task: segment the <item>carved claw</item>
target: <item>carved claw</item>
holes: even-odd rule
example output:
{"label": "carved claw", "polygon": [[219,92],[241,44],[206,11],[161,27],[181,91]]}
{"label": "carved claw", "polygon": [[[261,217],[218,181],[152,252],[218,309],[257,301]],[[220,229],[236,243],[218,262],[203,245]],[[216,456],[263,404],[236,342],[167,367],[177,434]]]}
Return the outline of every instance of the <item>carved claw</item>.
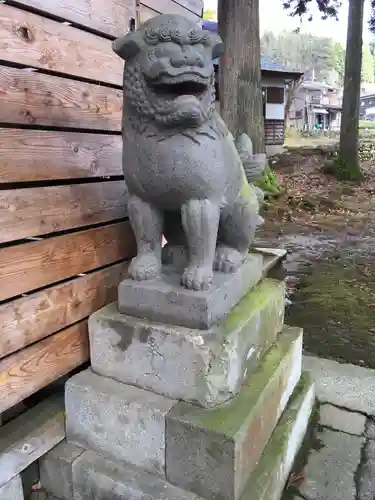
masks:
{"label": "carved claw", "polygon": [[231,273],[236,271],[242,264],[244,260],[244,254],[235,249],[229,247],[223,246],[219,246],[216,251],[214,263],[214,270],[220,272],[227,273]]}
{"label": "carved claw", "polygon": [[152,253],[147,254],[139,255],[133,258],[129,267],[129,274],[133,280],[140,281],[155,279],[159,275],[160,271],[160,264],[159,259]]}
{"label": "carved claw", "polygon": [[208,290],[212,284],[213,272],[212,267],[194,267],[192,266],[185,269],[184,273],[181,279],[181,283],[188,289],[197,291]]}

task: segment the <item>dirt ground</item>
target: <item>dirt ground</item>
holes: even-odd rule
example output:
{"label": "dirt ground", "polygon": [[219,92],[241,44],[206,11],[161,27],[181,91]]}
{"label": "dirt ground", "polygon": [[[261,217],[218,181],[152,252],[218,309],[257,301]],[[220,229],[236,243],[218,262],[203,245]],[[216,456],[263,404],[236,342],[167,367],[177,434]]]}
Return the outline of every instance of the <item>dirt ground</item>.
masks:
{"label": "dirt ground", "polygon": [[307,353],[375,368],[375,160],[375,144],[366,144],[361,147],[365,180],[360,186],[340,182],[323,171],[328,151],[332,151],[332,141],[327,147],[320,145],[291,148],[271,161],[281,184],[285,187],[286,191],[281,197],[271,203],[264,215],[266,222],[258,234],[257,245],[283,247],[289,251],[284,267],[287,284],[287,323],[303,327],[305,332],[304,346]]}

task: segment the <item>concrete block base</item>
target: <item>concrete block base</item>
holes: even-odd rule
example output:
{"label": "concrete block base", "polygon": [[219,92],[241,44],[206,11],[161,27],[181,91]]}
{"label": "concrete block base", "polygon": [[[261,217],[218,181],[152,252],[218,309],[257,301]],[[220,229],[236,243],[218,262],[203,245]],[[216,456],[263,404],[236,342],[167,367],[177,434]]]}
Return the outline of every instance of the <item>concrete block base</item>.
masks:
{"label": "concrete block base", "polygon": [[249,254],[241,267],[235,273],[214,273],[213,283],[211,289],[207,291],[198,291],[188,290],[180,286],[181,273],[176,271],[174,267],[164,266],[161,276],[155,280],[145,281],[135,281],[131,279],[126,279],[120,283],[118,290],[118,303],[120,312],[133,316],[143,318],[151,321],[199,329],[207,329],[217,322],[231,310],[251,288],[259,282],[263,274],[263,256],[259,253]]}
{"label": "concrete block base", "polygon": [[64,441],[60,443],[40,459],[39,463],[40,471],[40,481],[44,488],[55,495],[62,500],[71,500],[73,497],[73,487],[72,468],[73,464],[85,450],[84,449],[70,443]]}
{"label": "concrete block base", "polygon": [[166,440],[166,463],[167,479],[173,484],[210,500],[236,500],[240,498],[248,478],[255,468],[300,378],[302,359],[302,333],[300,329],[285,327],[276,343],[265,356],[259,368],[246,381],[238,395],[228,402],[213,409],[200,408],[180,401],[167,415]]}
{"label": "concrete block base", "polygon": [[308,375],[304,373],[283,415],[278,423],[272,436],[268,443],[256,468],[246,484],[241,500],[280,500],[295,459],[301,446],[308,427],[314,406],[315,400],[314,386]]}
{"label": "concrete block base", "polygon": [[74,500],[120,500],[124,499],[133,500],[139,500],[143,499],[154,500],[200,500],[196,495],[182,490],[170,484],[163,480],[136,468],[121,466],[116,463],[109,461],[90,451],[87,451],[74,463],[73,467],[74,489]]}
{"label": "concrete block base", "polygon": [[7,483],[0,487],[0,500],[24,500],[23,488],[22,483],[21,476],[17,475]]}
{"label": "concrete block base", "polygon": [[112,460],[131,463],[157,475],[165,477],[165,416],[177,401],[134,387],[123,384],[111,379],[97,375],[88,369],[72,377],[66,384],[66,435],[67,441],[83,448],[92,450],[102,454]]}
{"label": "concrete block base", "polygon": [[120,313],[116,304],[111,304],[92,315],[89,321],[89,328],[92,370],[98,374],[113,378],[121,382],[149,390],[173,399],[177,399],[198,404],[205,407],[214,406],[231,398],[237,393],[246,377],[256,369],[264,353],[274,342],[277,334],[281,331],[284,319],[285,287],[283,282],[269,279],[265,279],[243,297],[227,316],[216,325],[207,330],[200,330],[161,324],[139,319]]}

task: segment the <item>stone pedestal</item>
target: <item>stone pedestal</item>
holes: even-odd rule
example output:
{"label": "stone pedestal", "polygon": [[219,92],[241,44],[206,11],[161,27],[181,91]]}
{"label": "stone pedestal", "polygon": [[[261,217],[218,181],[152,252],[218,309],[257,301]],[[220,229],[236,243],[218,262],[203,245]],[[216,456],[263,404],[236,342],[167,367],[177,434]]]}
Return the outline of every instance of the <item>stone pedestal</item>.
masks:
{"label": "stone pedestal", "polygon": [[284,486],[307,427],[314,401],[313,388],[306,376],[301,377],[302,330],[284,325],[284,283],[263,276],[270,267],[269,260],[263,265],[262,254],[252,255],[237,273],[226,277],[216,276],[212,294],[184,291],[164,280],[165,288],[157,286],[158,280],[144,284],[127,280],[120,285],[120,305],[112,304],[92,315],[89,322],[92,367],[72,377],[66,385],[66,441],[55,448],[41,462],[41,482],[47,489],[63,500],[111,500],[148,498],[158,500],[279,500]]}

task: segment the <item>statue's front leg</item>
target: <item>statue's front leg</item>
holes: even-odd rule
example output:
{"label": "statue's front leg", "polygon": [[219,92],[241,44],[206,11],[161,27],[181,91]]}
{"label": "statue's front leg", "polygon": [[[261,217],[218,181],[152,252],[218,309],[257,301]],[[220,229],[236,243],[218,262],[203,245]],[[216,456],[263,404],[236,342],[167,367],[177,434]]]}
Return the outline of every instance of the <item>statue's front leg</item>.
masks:
{"label": "statue's front leg", "polygon": [[148,280],[156,278],[160,274],[161,264],[161,254],[163,221],[163,215],[160,210],[148,203],[135,196],[131,196],[128,203],[129,218],[135,235],[137,246],[137,255],[132,261],[129,267],[129,274],[135,280]]}
{"label": "statue's front leg", "polygon": [[213,263],[215,252],[219,220],[220,216],[220,204],[210,200],[190,200],[182,206],[181,211],[182,224],[185,232],[188,248],[188,265],[182,277],[182,283],[186,288],[194,290],[207,290],[212,282],[213,274]]}

